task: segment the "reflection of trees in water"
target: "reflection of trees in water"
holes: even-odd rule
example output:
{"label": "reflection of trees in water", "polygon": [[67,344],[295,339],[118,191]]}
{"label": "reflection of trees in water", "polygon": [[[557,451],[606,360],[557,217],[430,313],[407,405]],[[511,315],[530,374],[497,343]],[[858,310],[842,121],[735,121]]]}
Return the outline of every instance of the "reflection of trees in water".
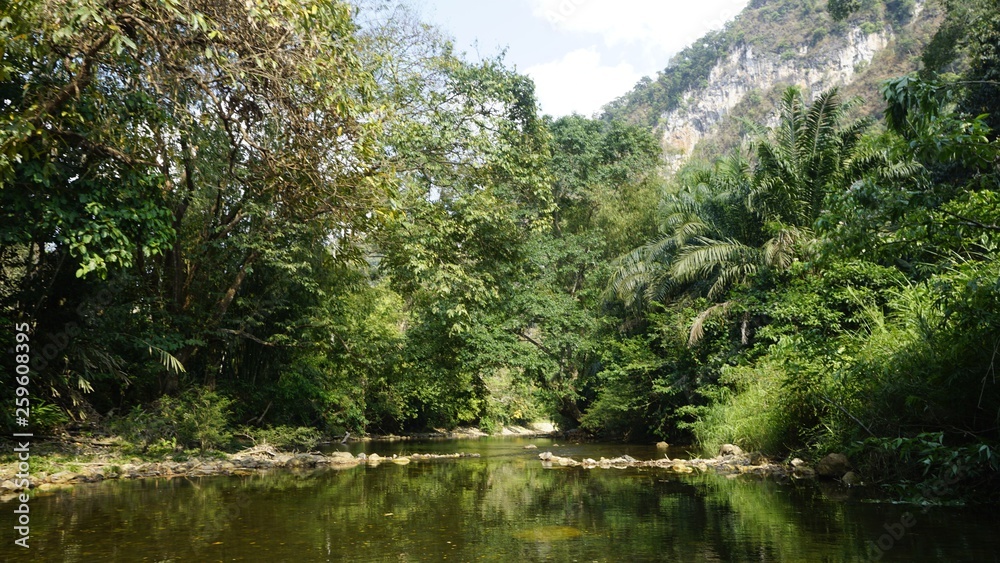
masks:
{"label": "reflection of trees in water", "polygon": [[878,537],[885,519],[883,512],[864,505],[825,498],[821,487],[780,485],[767,481],[730,480],[716,475],[676,477],[656,470],[586,470],[578,468],[543,469],[533,460],[498,462],[485,459],[354,468],[342,471],[323,470],[307,474],[284,472],[244,477],[106,483],[99,486],[86,486],[33,500],[33,534],[38,559],[129,561],[144,557],[161,560],[195,560],[244,558],[250,560],[287,558],[435,560],[447,555],[449,559],[521,560],[608,559],[627,553],[632,559],[721,560],[850,560],[864,557],[864,541]]}

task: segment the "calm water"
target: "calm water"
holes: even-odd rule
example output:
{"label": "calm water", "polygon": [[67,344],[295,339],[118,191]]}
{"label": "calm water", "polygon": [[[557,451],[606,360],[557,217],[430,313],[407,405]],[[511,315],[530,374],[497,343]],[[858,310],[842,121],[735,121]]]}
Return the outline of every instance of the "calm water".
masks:
{"label": "calm water", "polygon": [[[927,512],[900,505],[865,503],[842,489],[809,483],[791,484],[713,476],[673,476],[657,470],[620,469],[542,468],[536,454],[552,447],[546,439],[486,439],[443,442],[407,442],[351,445],[352,451],[391,453],[464,451],[481,453],[481,458],[395,464],[298,474],[281,471],[265,475],[101,483],[33,497],[31,501],[31,549],[13,548],[10,524],[5,524],[0,559],[11,561],[125,562],[294,561],[752,561],[863,561],[875,554],[868,542],[892,543],[882,561],[998,561],[997,519],[991,509],[934,508]],[[626,453],[641,459],[659,457],[653,448],[615,445],[576,445],[552,449],[560,455],[600,458]],[[2,522],[11,523],[14,505],[6,502]],[[539,450],[522,450],[527,443],[538,443]],[[900,536],[892,540],[885,526]],[[912,522],[902,516],[912,511]]]}

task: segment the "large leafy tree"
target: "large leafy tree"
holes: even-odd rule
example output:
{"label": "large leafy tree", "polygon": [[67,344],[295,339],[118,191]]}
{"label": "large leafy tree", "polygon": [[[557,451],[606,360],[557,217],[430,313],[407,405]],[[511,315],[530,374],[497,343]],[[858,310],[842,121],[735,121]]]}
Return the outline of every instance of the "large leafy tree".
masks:
{"label": "large leafy tree", "polygon": [[[371,166],[378,115],[367,105],[374,83],[360,65],[350,6],[339,1],[184,2],[42,1],[13,3],[4,21],[2,88],[7,103],[0,147],[5,281],[18,288],[7,297],[40,331],[55,334],[77,303],[90,303],[91,314],[79,319],[96,338],[84,346],[80,337],[60,349],[65,361],[51,362],[43,373],[57,392],[73,375],[85,390],[94,377],[122,371],[122,359],[142,364],[141,352],[157,350],[173,369],[157,374],[160,389],[175,391],[181,386],[180,364],[198,381],[213,384],[228,345],[249,335],[248,323],[269,313],[263,304],[234,318],[232,306],[254,268],[273,268],[293,274],[316,247],[335,239],[340,253],[351,249],[350,240],[385,198]],[[102,277],[112,297],[96,301],[92,296]],[[103,362],[81,357],[97,350]]]}
{"label": "large leafy tree", "polygon": [[366,40],[387,53],[376,76],[388,109],[383,163],[398,177],[399,192],[385,226],[370,238],[379,270],[390,282],[390,287],[404,299],[407,316],[402,374],[397,386],[407,405],[406,414],[418,424],[446,425],[481,421],[488,418],[501,422],[506,413],[490,409],[490,397],[510,391],[511,373],[519,373],[516,336],[504,328],[502,309],[523,278],[525,246],[532,233],[544,225],[549,206],[546,175],[547,139],[544,124],[537,116],[532,82],[507,68],[500,57],[470,63],[462,60],[443,36],[416,21],[404,10],[372,14],[377,20]]}
{"label": "large leafy tree", "polygon": [[617,320],[603,307],[601,295],[608,278],[611,259],[653,234],[656,204],[662,190],[658,170],[660,149],[653,135],[638,127],[571,116],[552,121],[551,193],[554,204],[551,227],[535,234],[530,245],[531,280],[512,302],[510,328],[522,342],[525,352],[536,359],[535,379],[544,390],[550,404],[568,425],[580,423],[585,409],[596,393],[602,350]]}

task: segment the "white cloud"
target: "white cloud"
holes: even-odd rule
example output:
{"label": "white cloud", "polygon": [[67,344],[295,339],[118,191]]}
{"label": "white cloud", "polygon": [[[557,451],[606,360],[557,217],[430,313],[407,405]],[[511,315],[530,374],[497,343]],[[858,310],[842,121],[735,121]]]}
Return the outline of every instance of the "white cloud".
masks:
{"label": "white cloud", "polygon": [[606,46],[631,45],[641,45],[651,57],[675,53],[712,29],[719,29],[744,8],[749,0],[530,0],[534,15],[546,19],[559,31],[593,33],[602,36]]}
{"label": "white cloud", "polygon": [[601,106],[628,91],[642,75],[629,64],[624,62],[611,66],[603,63],[600,54],[595,47],[571,51],[558,60],[530,67],[525,71],[536,83],[536,93],[543,112],[557,117],[575,112],[590,116],[599,110]]}

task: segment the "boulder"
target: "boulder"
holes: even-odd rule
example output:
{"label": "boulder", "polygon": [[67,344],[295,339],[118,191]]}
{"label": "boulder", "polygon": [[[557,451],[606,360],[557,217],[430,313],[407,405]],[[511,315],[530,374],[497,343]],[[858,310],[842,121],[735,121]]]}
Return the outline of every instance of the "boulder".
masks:
{"label": "boulder", "polygon": [[533,444],[530,444],[526,445],[522,448],[527,450],[530,449],[537,449],[537,445]]}
{"label": "boulder", "polygon": [[664,450],[662,451],[668,450],[669,446],[668,442],[663,441],[656,443],[656,448],[659,450]]}
{"label": "boulder", "polygon": [[848,486],[855,486],[860,484],[861,482],[860,478],[852,471],[847,471],[842,478],[843,483]]}
{"label": "boulder", "polygon": [[839,478],[852,469],[852,467],[846,456],[840,453],[831,453],[822,458],[816,468],[817,474],[823,477],[834,478]]}
{"label": "boulder", "polygon": [[336,464],[349,463],[353,463],[362,458],[360,457],[356,459],[351,453],[339,451],[330,453],[327,457],[329,463]]}
{"label": "boulder", "polygon": [[731,444],[725,444],[721,446],[719,455],[722,456],[734,455],[734,456],[743,454],[743,450],[739,447],[735,445]]}

